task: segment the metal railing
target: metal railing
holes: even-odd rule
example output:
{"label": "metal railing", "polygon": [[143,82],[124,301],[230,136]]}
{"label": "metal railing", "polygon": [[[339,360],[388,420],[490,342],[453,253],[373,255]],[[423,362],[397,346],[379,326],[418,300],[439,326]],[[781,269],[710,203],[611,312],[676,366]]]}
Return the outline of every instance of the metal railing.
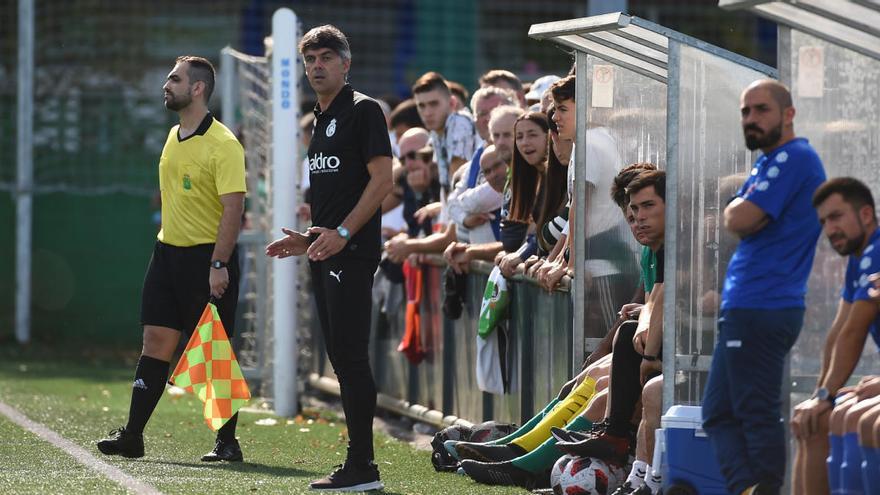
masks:
{"label": "metal railing", "polygon": [[[535,410],[555,396],[560,386],[571,377],[572,311],[568,280],[557,291],[549,292],[541,288],[529,277],[518,275],[510,279],[509,287],[511,298],[508,326],[510,383],[509,392],[503,395],[488,394],[478,390],[475,369],[477,346],[476,342],[480,305],[492,264],[478,261],[471,263],[462,315],[454,321],[443,315],[441,285],[445,265],[439,257],[431,257],[423,266],[423,295],[420,307],[422,339],[427,355],[418,365],[411,364],[397,348],[405,331],[405,296],[382,313],[380,301],[374,300],[371,336],[371,363],[379,392],[379,406],[436,426],[492,420],[521,423],[530,418]],[[309,344],[312,350],[309,384],[323,391],[338,394],[338,385],[322,345],[320,329],[313,327]]]}

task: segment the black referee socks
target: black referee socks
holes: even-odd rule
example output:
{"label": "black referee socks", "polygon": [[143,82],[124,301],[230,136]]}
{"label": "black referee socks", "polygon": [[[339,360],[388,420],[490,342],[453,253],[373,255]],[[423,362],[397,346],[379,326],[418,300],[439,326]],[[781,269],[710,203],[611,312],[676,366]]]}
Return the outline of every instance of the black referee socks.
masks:
{"label": "black referee socks", "polygon": [[141,355],[137,367],[133,384],[128,424],[126,426],[126,432],[137,434],[142,434],[145,427],[164,391],[170,365],[169,362]]}
{"label": "black referee socks", "polygon": [[216,440],[226,443],[235,440],[235,434],[238,414],[236,412],[217,432]]}

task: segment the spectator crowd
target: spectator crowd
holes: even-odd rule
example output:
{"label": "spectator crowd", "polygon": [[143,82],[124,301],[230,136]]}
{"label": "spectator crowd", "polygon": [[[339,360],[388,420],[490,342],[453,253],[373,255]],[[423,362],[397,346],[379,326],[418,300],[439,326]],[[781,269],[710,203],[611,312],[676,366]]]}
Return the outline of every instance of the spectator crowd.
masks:
{"label": "spectator crowd", "polygon": [[[575,235],[591,246],[584,264],[587,298],[585,325],[608,332],[595,351],[584,357],[583,366],[531,420],[509,435],[486,442],[448,441],[442,446],[461,472],[480,483],[534,488],[550,486],[558,460],[564,456],[601,459],[614,474],[606,493],[659,493],[663,478],[655,453],[655,430],[660,427],[662,392],[666,174],[654,163],[623,163],[614,134],[603,122],[581,122],[587,149],[575,149],[578,120],[575,92],[578,75],[544,76],[528,85],[506,69],[483,73],[474,92],[434,71],[421,75],[412,86],[412,98],[385,109],[394,154],[393,191],[382,201],[384,250],[379,277],[406,288],[407,298],[426,255],[442,256],[446,264],[443,309],[451,319],[460,314],[464,277],[477,259],[494,264],[499,277],[525,275],[550,292],[573,276]],[[704,296],[705,312],[722,314],[702,417],[730,493],[779,493],[784,477],[786,447],[780,418],[782,367],[803,322],[803,299],[817,241],[822,234],[849,263],[836,318],[828,333],[815,395],[794,408],[791,427],[797,443],[793,481],[794,493],[827,493],[833,489],[861,490],[846,493],[880,493],[880,376],[864,377],[856,386],[846,387],[870,334],[880,344],[878,321],[880,241],[872,195],[866,186],[854,178],[826,179],[820,158],[805,140],[794,135],[794,111],[789,90],[776,81],[761,80],[744,89],[741,103],[743,132],[747,148],[762,151],[749,177],[728,177],[723,227],[740,242],[732,256],[723,289]],[[575,164],[583,164],[586,233],[575,234]],[[419,358],[418,341],[402,348],[415,363]],[[308,115],[301,124],[307,139],[311,121]]]}

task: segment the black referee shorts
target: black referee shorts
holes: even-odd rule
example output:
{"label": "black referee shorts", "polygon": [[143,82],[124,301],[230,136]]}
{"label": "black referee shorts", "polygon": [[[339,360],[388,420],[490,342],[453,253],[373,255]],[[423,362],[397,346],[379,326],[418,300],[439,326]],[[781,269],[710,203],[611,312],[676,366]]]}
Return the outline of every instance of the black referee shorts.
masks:
{"label": "black referee shorts", "polygon": [[[142,294],[141,315],[141,324],[166,327],[190,334],[195,327],[211,296],[209,282],[210,264],[215,244],[206,244],[189,247],[177,247],[157,241],[145,277]],[[229,275],[229,284],[222,298],[215,302],[222,322],[229,337],[234,334],[235,314],[238,297],[240,270],[236,248],[230,257],[227,268]]]}

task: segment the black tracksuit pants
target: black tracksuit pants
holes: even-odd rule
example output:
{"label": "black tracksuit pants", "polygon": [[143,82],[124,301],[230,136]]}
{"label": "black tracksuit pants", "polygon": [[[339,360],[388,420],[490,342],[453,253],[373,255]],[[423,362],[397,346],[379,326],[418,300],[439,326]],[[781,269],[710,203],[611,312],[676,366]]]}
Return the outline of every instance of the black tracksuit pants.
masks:
{"label": "black tracksuit pants", "polygon": [[376,406],[376,388],[369,360],[369,348],[373,278],[377,265],[377,261],[348,258],[341,258],[337,256],[324,261],[310,262],[312,281],[324,343],[329,359],[340,384],[342,403],[349,435],[347,462],[361,465],[374,460],[372,427]]}

